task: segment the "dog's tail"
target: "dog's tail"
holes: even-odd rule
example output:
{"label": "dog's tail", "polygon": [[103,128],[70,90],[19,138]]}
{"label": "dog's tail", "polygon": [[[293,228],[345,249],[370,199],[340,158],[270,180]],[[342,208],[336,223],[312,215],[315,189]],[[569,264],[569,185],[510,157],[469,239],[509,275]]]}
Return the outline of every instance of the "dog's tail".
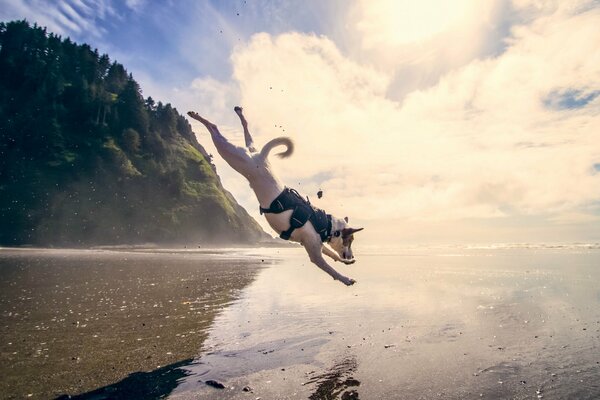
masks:
{"label": "dog's tail", "polygon": [[262,157],[266,159],[273,148],[284,144],[288,148],[283,152],[275,154],[279,157],[284,158],[291,156],[294,150],[294,145],[292,140],[288,137],[279,137],[272,140],[265,144],[260,153]]}

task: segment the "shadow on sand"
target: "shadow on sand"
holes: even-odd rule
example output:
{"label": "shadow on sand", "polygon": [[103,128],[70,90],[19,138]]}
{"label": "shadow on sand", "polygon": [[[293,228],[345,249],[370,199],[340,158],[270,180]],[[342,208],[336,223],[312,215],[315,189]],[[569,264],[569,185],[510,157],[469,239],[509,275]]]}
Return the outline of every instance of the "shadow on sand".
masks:
{"label": "shadow on sand", "polygon": [[177,386],[180,380],[191,373],[180,367],[191,365],[194,359],[186,359],[175,363],[171,364],[149,372],[135,372],[118,382],[84,393],[72,396],[65,394],[54,399],[57,400],[75,399],[79,400],[100,400],[143,399],[160,399],[171,393]]}

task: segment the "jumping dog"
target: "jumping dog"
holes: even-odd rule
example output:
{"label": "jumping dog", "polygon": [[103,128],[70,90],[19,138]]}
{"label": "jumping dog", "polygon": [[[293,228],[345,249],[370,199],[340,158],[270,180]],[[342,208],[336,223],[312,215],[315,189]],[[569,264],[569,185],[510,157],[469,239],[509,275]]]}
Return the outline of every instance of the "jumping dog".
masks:
{"label": "jumping dog", "polygon": [[355,229],[350,227],[345,219],[337,218],[311,206],[294,191],[285,187],[274,174],[268,159],[269,152],[277,146],[285,145],[287,150],[276,155],[282,158],[289,157],[293,152],[294,147],[291,139],[287,137],[278,137],[268,142],[260,151],[256,150],[241,106],[233,108],[240,120],[244,131],[245,148],[233,145],[220,133],[216,125],[192,111],[187,113],[190,117],[200,122],[206,127],[219,154],[231,167],[245,177],[254,191],[260,204],[261,211],[265,216],[270,226],[277,232],[281,232],[281,237],[301,244],[307,252],[312,263],[327,273],[333,278],[349,286],[354,284],[355,280],[341,274],[328,264],[322,254],[329,256],[335,261],[351,264],[355,262],[351,246],[354,239],[354,233],[364,228]]}

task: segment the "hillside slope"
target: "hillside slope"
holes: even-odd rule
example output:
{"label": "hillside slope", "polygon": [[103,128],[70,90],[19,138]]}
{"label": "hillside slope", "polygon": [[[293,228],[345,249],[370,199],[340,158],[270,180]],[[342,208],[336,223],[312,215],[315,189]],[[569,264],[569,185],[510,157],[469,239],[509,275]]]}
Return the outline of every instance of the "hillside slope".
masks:
{"label": "hillside slope", "polygon": [[0,24],[0,245],[24,245],[86,246],[99,244],[172,243],[251,243],[267,237],[260,227],[223,187],[207,152],[197,141],[187,120],[169,105],[142,97],[140,87],[124,67],[85,45],[79,45],[21,21]]}

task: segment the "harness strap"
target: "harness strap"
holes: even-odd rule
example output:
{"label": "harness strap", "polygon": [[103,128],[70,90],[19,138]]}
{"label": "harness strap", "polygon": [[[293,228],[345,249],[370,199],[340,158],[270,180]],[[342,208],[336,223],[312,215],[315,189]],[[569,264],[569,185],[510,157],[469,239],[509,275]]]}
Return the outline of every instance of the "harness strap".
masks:
{"label": "harness strap", "polygon": [[280,213],[287,210],[293,209],[297,203],[301,202],[305,202],[296,190],[290,189],[285,187],[283,191],[274,199],[268,208],[264,208],[261,206],[259,206],[259,210],[261,215],[265,213]]}
{"label": "harness strap", "polygon": [[290,228],[280,234],[280,237],[285,240],[289,240],[290,237],[293,231],[305,225],[308,220],[310,219],[313,212],[311,207],[305,204],[298,204],[294,209],[290,218]]}
{"label": "harness strap", "polygon": [[259,207],[260,214],[262,215],[265,213],[280,213],[284,211],[285,211],[284,207],[281,201],[277,198],[271,203],[271,204],[269,208],[266,209],[260,206]]}
{"label": "harness strap", "polygon": [[280,213],[287,210],[293,210],[290,220],[290,228],[280,233],[280,239],[289,240],[294,230],[304,226],[309,219],[323,242],[330,241],[332,227],[331,216],[323,211],[312,206],[309,201],[302,198],[297,191],[286,187],[272,202],[268,208],[259,207],[260,214],[269,213]]}
{"label": "harness strap", "polygon": [[332,218],[331,214],[326,214],[327,221],[327,225],[325,231],[319,232],[322,242],[328,242],[331,240],[332,236]]}

